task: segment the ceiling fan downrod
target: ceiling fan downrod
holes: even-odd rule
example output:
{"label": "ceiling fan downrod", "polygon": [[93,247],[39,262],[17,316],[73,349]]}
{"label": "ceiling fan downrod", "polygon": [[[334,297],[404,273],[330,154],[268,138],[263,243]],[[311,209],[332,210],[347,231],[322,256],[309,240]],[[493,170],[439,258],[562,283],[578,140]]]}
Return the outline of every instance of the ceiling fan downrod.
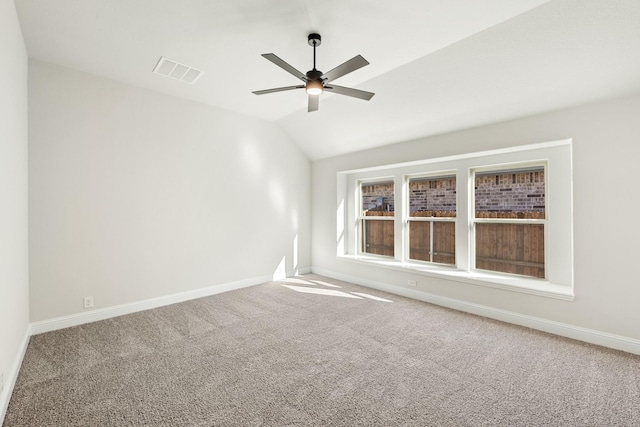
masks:
{"label": "ceiling fan downrod", "polygon": [[308,35],[308,44],[312,46],[313,48],[313,70],[316,70],[316,47],[320,45],[321,43],[321,37],[318,33],[312,33]]}

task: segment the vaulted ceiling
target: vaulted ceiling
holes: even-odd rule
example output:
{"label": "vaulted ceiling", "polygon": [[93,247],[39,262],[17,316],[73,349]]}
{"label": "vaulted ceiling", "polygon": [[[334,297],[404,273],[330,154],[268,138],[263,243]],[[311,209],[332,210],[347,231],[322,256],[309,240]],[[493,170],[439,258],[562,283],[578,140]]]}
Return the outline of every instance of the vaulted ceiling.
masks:
{"label": "vaulted ceiling", "polygon": [[[640,91],[640,0],[561,0],[321,0],[240,0],[236,1],[174,0],[15,0],[29,57],[271,121],[280,126],[312,160],[435,134],[543,112]],[[300,90],[256,96],[251,91],[300,84],[296,79],[260,56],[264,53],[274,53],[304,73],[311,68],[313,58],[306,36],[313,31],[322,34],[322,44],[317,51],[317,67],[325,72],[360,53],[371,64],[335,81],[339,84],[377,93],[370,101],[323,93],[319,111],[308,113],[306,94]],[[203,75],[192,85],[151,73],[161,55],[204,71]]]}

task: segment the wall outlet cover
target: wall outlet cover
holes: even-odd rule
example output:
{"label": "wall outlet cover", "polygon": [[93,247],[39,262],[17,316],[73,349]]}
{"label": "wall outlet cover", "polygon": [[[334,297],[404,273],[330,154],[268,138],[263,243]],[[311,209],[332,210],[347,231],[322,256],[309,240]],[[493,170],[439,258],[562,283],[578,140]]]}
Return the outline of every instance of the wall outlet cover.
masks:
{"label": "wall outlet cover", "polygon": [[93,297],[91,296],[87,297],[84,297],[83,302],[83,306],[85,309],[93,307],[94,305]]}

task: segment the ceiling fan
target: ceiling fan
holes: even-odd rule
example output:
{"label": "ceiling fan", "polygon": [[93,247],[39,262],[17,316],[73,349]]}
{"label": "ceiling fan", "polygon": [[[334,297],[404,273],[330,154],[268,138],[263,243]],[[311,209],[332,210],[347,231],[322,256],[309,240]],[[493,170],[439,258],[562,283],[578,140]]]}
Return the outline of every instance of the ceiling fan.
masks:
{"label": "ceiling fan", "polygon": [[369,64],[360,54],[325,73],[316,69],[316,47],[321,44],[321,36],[315,32],[308,35],[308,44],[313,47],[313,69],[309,71],[305,74],[299,71],[273,53],[263,54],[262,56],[273,63],[304,82],[302,85],[290,86],[257,91],[251,92],[258,95],[297,89],[305,89],[308,95],[308,112],[317,111],[319,106],[319,95],[324,91],[353,97],[369,101],[374,95],[374,93],[336,85],[331,83],[334,80]]}

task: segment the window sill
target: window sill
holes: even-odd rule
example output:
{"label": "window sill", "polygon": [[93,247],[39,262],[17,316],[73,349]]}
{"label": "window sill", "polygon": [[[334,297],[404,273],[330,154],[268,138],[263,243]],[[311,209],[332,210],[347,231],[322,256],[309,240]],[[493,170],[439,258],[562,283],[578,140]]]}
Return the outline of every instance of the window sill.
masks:
{"label": "window sill", "polygon": [[544,280],[491,273],[482,271],[467,271],[459,270],[454,267],[401,262],[397,260],[374,256],[339,255],[336,259],[411,273],[415,273],[427,276],[456,281],[464,283],[507,290],[558,299],[573,301],[574,297],[573,289],[568,286],[554,284]]}

